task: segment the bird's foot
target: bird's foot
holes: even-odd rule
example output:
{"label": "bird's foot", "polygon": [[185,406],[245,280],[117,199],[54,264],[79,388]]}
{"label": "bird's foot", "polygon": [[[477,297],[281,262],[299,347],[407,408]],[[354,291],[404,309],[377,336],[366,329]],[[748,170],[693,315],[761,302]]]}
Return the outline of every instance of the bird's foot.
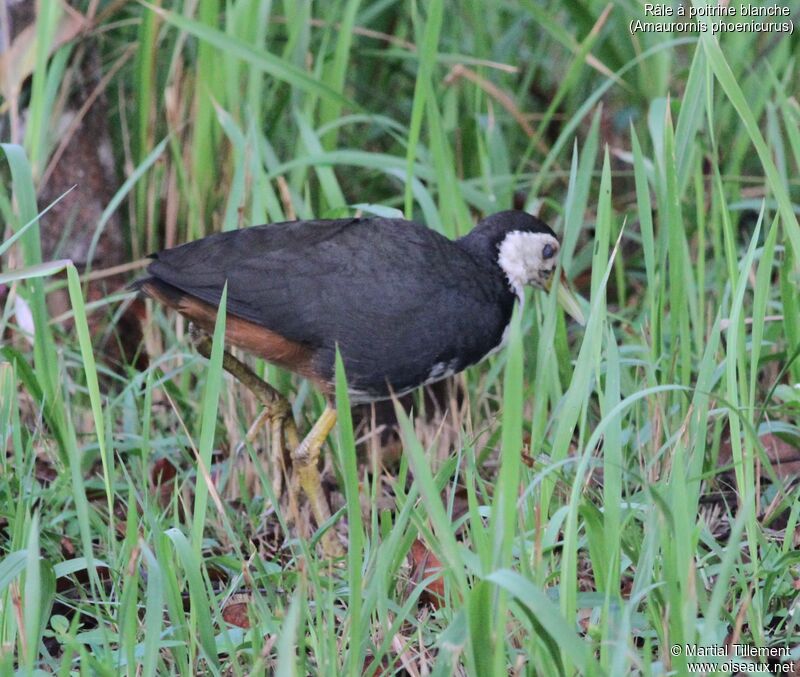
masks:
{"label": "bird's foot", "polygon": [[[307,497],[318,528],[326,524],[331,518],[331,511],[323,491],[318,463],[321,448],[336,421],[336,410],[328,406],[303,441],[293,448],[291,455],[294,475],[290,490],[293,495],[293,500],[297,500],[301,489]],[[322,536],[321,541],[324,554],[331,558],[341,558],[345,553],[332,524]]]}

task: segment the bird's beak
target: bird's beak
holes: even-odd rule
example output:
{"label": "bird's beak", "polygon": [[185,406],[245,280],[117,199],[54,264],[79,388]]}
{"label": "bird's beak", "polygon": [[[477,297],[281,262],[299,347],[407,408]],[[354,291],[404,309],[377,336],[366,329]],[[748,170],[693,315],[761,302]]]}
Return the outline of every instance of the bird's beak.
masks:
{"label": "bird's beak", "polygon": [[[560,279],[558,283],[557,296],[557,301],[567,313],[581,325],[585,325],[586,321],[576,296],[570,288],[567,278],[562,270]],[[553,282],[553,276],[546,285],[548,292],[549,292]]]}

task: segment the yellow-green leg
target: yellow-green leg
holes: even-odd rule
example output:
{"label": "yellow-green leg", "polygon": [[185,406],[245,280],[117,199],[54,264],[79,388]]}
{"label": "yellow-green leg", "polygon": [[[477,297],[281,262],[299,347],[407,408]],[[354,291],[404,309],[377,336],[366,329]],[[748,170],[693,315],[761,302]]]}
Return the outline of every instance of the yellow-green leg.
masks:
{"label": "yellow-green leg", "polygon": [[[299,446],[294,447],[291,455],[294,474],[293,478],[308,498],[311,509],[318,526],[324,524],[331,516],[330,508],[325,498],[321,483],[321,477],[318,463],[321,448],[335,424],[337,418],[336,411],[332,406],[328,405],[309,433]],[[325,533],[322,543],[325,554],[330,557],[339,557],[344,555],[344,550],[332,529]],[[293,486],[293,492],[296,496],[298,492],[297,486]]]}
{"label": "yellow-green leg", "polygon": [[[299,501],[299,489],[306,493],[318,528],[330,518],[331,513],[323,492],[318,464],[320,450],[336,421],[336,412],[331,406],[327,407],[308,435],[300,442],[290,403],[281,393],[260,378],[245,364],[227,351],[223,355],[223,368],[252,392],[265,409],[247,432],[247,441],[252,442],[261,426],[270,421],[273,444],[277,445],[277,458],[284,458],[285,442],[289,445],[293,467],[293,478],[290,490],[290,499],[294,515]],[[197,351],[206,358],[210,358],[212,343],[210,338],[190,324],[190,334]],[[344,555],[344,551],[332,528],[322,538],[323,550],[327,556],[338,557]]]}

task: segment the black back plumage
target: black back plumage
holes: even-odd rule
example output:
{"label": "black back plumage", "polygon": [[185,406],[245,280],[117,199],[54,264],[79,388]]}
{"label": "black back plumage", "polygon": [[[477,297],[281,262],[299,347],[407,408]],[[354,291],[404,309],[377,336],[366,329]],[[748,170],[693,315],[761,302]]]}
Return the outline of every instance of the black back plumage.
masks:
{"label": "black back plumage", "polygon": [[156,254],[148,270],[152,276],[206,302],[217,305],[227,280],[227,311],[313,349],[316,370],[324,380],[331,380],[337,343],[342,354],[351,390],[368,400],[412,389],[434,376],[459,371],[481,359],[500,342],[512,312],[514,296],[497,261],[497,245],[510,230],[549,230],[544,224],[522,212],[506,212],[487,219],[466,237],[452,241],[424,226],[404,220],[377,218],[286,222],[221,233]]}

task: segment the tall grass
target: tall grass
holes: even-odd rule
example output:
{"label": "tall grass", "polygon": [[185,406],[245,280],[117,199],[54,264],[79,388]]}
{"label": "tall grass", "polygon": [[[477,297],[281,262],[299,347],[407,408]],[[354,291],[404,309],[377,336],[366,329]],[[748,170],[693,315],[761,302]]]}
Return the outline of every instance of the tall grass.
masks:
{"label": "tall grass", "polygon": [[[341,568],[326,561],[274,499],[279,468],[264,469],[264,439],[241,450],[256,486],[239,476],[227,453],[244,438],[256,404],[221,373],[221,313],[210,366],[192,353],[175,318],[153,308],[151,330],[167,348],[144,371],[113,372],[93,350],[81,275],[70,262],[41,260],[35,185],[55,145],[58,93],[70,84],[69,44],[48,59],[59,12],[40,12],[25,138],[5,139],[0,206],[8,231],[0,282],[11,290],[0,320],[0,423],[5,449],[0,465],[0,673],[199,674],[688,674],[687,645],[785,647],[799,660],[796,607],[798,490],[783,471],[770,469],[762,436],[770,433],[798,449],[800,209],[796,36],[629,34],[628,21],[642,12],[638,5],[591,2],[459,3],[204,1],[190,5],[166,1],[124,6],[93,27],[106,65],[135,42],[137,55],[115,75],[111,128],[125,181],[99,224],[88,224],[98,235],[117,209],[131,222],[131,257],[215,231],[277,220],[364,213],[405,213],[452,237],[468,231],[475,216],[520,204],[544,217],[562,235],[562,266],[586,299],[587,327],[567,323],[553,295],[533,294],[514,318],[508,348],[463,377],[466,411],[426,426],[397,410],[404,456],[387,472],[357,457],[342,368],[337,369],[339,424],[331,443],[349,551]],[[304,431],[325,404],[307,385],[258,362],[255,368],[292,397]],[[69,327],[52,320],[46,294],[65,285],[73,308]],[[457,442],[442,446],[448,424]]]}

